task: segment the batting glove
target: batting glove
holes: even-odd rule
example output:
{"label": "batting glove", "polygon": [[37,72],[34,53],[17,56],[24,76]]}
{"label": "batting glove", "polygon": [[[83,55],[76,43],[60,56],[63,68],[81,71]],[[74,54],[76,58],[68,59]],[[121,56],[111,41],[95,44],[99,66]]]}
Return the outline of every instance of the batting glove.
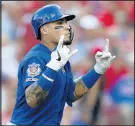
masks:
{"label": "batting glove", "polygon": [[106,39],[106,44],[104,48],[103,52],[98,51],[95,56],[96,62],[95,66],[94,67],[95,71],[100,74],[104,74],[106,71],[110,66],[112,62],[115,58],[117,56],[112,56],[110,52],[108,51],[109,49],[109,41],[110,40]]}
{"label": "batting glove", "polygon": [[72,55],[73,56],[78,50],[79,49],[75,49],[75,50],[71,52],[71,50],[65,45],[63,45],[64,37],[64,36],[63,34],[60,38],[58,45],[56,49],[56,50],[51,53],[51,60],[50,61],[46,66],[56,71],[57,71],[65,65]]}

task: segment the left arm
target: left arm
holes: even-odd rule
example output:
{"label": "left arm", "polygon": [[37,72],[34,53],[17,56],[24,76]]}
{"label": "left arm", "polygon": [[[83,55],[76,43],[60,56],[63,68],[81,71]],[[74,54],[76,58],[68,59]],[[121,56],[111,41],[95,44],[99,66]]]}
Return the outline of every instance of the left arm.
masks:
{"label": "left arm", "polygon": [[71,82],[74,83],[74,89],[72,91],[74,92],[69,95],[68,99],[70,99],[70,102],[74,102],[79,99],[83,97],[88,91],[88,90],[92,88],[92,87],[100,77],[100,76],[106,72],[106,71],[110,66],[112,62],[115,57],[116,56],[112,56],[110,52],[108,51],[109,47],[109,40],[106,40],[107,42],[103,51],[104,52],[97,52],[95,56],[96,62],[96,63],[93,69],[92,69],[82,77],[77,79]]}
{"label": "left arm", "polygon": [[100,77],[102,74],[98,74],[94,69],[95,68],[92,69],[86,74],[82,77],[78,78],[74,80],[75,87],[74,92],[74,98],[75,96],[74,101],[75,101],[83,97],[88,91],[88,90],[92,88],[92,87]]}

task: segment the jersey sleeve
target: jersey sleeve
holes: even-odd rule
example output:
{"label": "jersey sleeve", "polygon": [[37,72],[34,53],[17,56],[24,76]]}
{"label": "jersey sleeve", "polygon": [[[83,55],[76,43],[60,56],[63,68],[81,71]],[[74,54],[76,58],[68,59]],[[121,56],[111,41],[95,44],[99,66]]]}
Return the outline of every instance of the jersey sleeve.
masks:
{"label": "jersey sleeve", "polygon": [[74,92],[75,90],[75,84],[72,77],[69,79],[69,85],[70,85],[68,89],[67,103],[71,108],[72,106],[72,104],[75,100]]}
{"label": "jersey sleeve", "polygon": [[24,65],[23,74],[22,72],[23,78],[23,87],[26,88],[27,87],[39,79],[39,78],[45,70],[45,63],[42,63],[42,61],[34,57],[35,58],[31,58],[26,61]]}
{"label": "jersey sleeve", "polygon": [[66,101],[69,106],[72,107],[72,104],[75,100],[74,92],[75,90],[75,83],[74,82],[72,73],[70,64],[68,61],[69,74],[68,72],[69,82],[68,92],[67,101]]}

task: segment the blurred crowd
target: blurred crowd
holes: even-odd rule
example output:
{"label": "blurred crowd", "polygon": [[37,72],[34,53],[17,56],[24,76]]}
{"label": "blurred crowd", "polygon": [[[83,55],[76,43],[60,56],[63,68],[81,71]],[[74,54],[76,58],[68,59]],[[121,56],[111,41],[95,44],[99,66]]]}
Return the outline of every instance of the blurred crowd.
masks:
{"label": "blurred crowd", "polygon": [[17,74],[18,66],[21,60],[31,47],[40,42],[35,39],[31,24],[31,18],[34,12],[39,8],[45,5],[50,4],[58,4],[64,8],[65,13],[74,14],[77,16],[73,21],[67,22],[73,27],[75,34],[73,43],[70,48],[78,48],[78,53],[70,59],[73,74],[74,78],[82,76],[90,70],[94,66],[95,62],[95,55],[97,51],[102,51],[105,43],[105,39],[108,38],[110,41],[110,50],[114,56],[116,54],[116,58],[110,67],[106,72],[96,83],[88,93],[82,98],[78,101],[74,103],[72,108],[67,106],[65,109],[63,118],[60,124],[73,125],[129,125],[134,125],[134,1],[2,1],[2,81],[1,85],[2,89],[2,125],[9,121],[12,113],[16,98],[17,78]]}

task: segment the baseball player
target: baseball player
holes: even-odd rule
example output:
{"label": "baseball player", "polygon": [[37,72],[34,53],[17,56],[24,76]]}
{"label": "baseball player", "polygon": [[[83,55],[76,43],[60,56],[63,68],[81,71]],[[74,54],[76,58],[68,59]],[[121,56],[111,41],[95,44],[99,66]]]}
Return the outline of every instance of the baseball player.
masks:
{"label": "baseball player", "polygon": [[106,70],[110,67],[112,60],[116,57],[111,55],[112,54],[108,51],[109,43],[108,39],[103,52],[97,52],[96,57],[96,63],[92,69],[85,75],[79,78],[74,80],[72,74],[70,65],[69,60],[78,50],[76,49],[72,51],[68,48],[68,45],[71,45],[74,35],[74,33],[71,26],[68,25],[67,22],[75,18],[75,15],[70,15],[64,14],[63,10],[60,6],[53,4],[49,5],[46,5],[35,12],[32,18],[32,25],[36,38],[41,41],[30,50],[22,60],[19,66],[18,75],[18,83],[16,103],[13,111],[11,119],[9,124],[20,125],[60,125],[62,117],[65,104],[66,102],[70,106],[72,106],[72,103],[83,97],[92,87],[102,74],[104,74]]}

